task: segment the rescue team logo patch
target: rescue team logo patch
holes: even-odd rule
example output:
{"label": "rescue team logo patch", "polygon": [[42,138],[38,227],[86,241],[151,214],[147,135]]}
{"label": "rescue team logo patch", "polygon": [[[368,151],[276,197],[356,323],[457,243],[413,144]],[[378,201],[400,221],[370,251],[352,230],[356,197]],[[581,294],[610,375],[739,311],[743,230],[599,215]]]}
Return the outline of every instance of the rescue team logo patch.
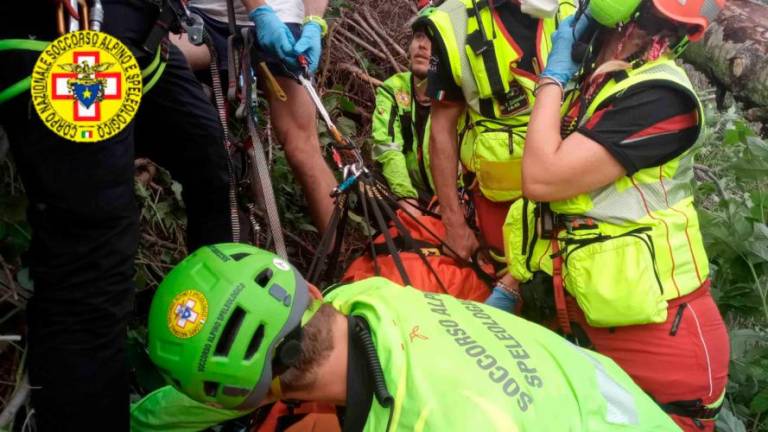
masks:
{"label": "rescue team logo patch", "polygon": [[207,301],[204,295],[198,291],[192,290],[188,290],[178,294],[173,300],[168,315],[168,324],[169,328],[174,335],[182,339],[189,338],[199,333],[206,321],[208,313],[208,306]]}
{"label": "rescue team logo patch", "polygon": [[142,78],[139,66],[130,50],[117,39],[105,33],[90,31],[79,31],[66,34],[56,39],[42,52],[33,69],[31,87],[32,99],[35,109],[42,120],[54,133],[68,140],[79,142],[98,142],[114,136],[129,124],[138,109],[142,93]]}
{"label": "rescue team logo patch", "polygon": [[401,90],[395,93],[396,101],[397,99],[398,104],[404,107],[405,108],[409,108],[410,106],[411,101],[411,97],[409,93],[405,91]]}

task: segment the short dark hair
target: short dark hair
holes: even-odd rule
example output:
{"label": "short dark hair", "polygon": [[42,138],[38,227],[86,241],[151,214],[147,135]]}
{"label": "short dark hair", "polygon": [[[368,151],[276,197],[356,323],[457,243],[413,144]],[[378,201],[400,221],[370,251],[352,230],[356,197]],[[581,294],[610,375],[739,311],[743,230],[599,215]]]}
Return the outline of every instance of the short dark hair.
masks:
{"label": "short dark hair", "polygon": [[293,391],[305,389],[313,384],[313,378],[311,372],[323,361],[327,359],[334,347],[332,338],[329,331],[334,318],[339,313],[330,304],[323,304],[302,330],[301,353],[297,364],[284,372],[280,377],[283,391]]}

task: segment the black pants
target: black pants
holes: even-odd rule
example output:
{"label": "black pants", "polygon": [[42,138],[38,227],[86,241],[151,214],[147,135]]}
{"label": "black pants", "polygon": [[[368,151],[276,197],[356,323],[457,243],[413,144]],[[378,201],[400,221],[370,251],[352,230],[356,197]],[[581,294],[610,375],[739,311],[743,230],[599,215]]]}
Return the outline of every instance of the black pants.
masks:
{"label": "black pants", "polygon": [[[128,371],[124,352],[126,325],[132,309],[134,258],[137,246],[138,218],[133,191],[133,164],[136,149],[171,170],[172,175],[182,183],[189,221],[188,238],[190,249],[212,242],[231,241],[228,201],[228,177],[221,130],[215,111],[202,94],[181,53],[173,48],[166,71],[151,92],[144,96],[136,120],[114,138],[94,144],[73,143],[55,135],[41,122],[25,94],[0,106],[0,122],[8,132],[12,152],[29,197],[28,215],[33,231],[29,261],[35,292],[28,306],[29,370],[40,431],[126,431],[129,425]],[[152,11],[137,3],[104,1],[106,16],[104,30],[137,47],[153,21]],[[48,2],[19,2],[31,11],[0,16],[0,38],[33,36],[52,41],[55,24]],[[0,53],[0,89],[28,75],[37,56],[28,52]],[[149,55],[138,58],[142,66],[151,59]]]}

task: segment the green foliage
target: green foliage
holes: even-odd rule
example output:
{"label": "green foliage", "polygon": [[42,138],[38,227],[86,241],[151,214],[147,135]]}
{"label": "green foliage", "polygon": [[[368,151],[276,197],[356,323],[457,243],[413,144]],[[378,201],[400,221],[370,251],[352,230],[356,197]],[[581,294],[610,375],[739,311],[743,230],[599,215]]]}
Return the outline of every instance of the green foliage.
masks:
{"label": "green foliage", "polygon": [[271,170],[273,186],[281,220],[287,230],[291,232],[302,231],[316,233],[317,231],[312,222],[307,211],[307,206],[304,194],[299,187],[282,149],[275,149],[273,163]]}
{"label": "green foliage", "polygon": [[713,293],[728,324],[731,341],[731,362],[726,404],[718,420],[718,429],[724,431],[768,431],[768,322],[768,174],[768,143],[754,133],[748,124],[732,109],[727,112],[708,116],[713,121],[698,156],[697,174],[701,181],[697,193],[702,231],[712,267]]}
{"label": "green foliage", "polygon": [[31,238],[31,231],[26,216],[27,199],[20,182],[10,161],[0,158],[0,170],[5,173],[0,179],[0,253],[8,263],[14,262],[22,253],[28,249]]}
{"label": "green foliage", "polygon": [[148,183],[137,181],[134,188],[135,194],[140,211],[140,245],[135,262],[136,273],[133,279],[138,292],[155,288],[170,269],[186,254],[185,239],[186,216],[181,195],[182,186],[172,179],[170,173],[163,168],[147,162],[156,173]]}

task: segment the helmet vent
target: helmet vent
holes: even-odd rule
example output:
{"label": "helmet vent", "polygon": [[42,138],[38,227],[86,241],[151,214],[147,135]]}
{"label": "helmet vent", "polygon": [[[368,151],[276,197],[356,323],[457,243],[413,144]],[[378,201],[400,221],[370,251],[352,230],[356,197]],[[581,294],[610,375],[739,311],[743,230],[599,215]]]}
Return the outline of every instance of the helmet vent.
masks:
{"label": "helmet vent", "polygon": [[239,261],[246,257],[251,255],[250,253],[243,252],[239,253],[236,253],[229,256],[235,261]]}
{"label": "helmet vent", "polygon": [[245,356],[245,360],[250,361],[258,351],[262,343],[264,336],[265,332],[265,328],[264,324],[260,324],[256,330],[247,348]]}
{"label": "helmet vent", "polygon": [[234,310],[230,316],[220,336],[213,355],[220,356],[227,356],[231,349],[234,341],[245,316],[245,312],[242,308],[238,306]]}
{"label": "helmet vent", "polygon": [[266,287],[273,276],[273,271],[269,268],[267,268],[261,272],[256,276],[255,281],[258,285],[262,287]]}
{"label": "helmet vent", "polygon": [[214,398],[217,396],[219,385],[220,384],[216,382],[206,381],[204,383],[204,393],[209,397]]}
{"label": "helmet vent", "polygon": [[231,386],[223,386],[222,393],[227,396],[240,397],[247,396],[250,394],[251,390],[244,388],[235,387]]}

